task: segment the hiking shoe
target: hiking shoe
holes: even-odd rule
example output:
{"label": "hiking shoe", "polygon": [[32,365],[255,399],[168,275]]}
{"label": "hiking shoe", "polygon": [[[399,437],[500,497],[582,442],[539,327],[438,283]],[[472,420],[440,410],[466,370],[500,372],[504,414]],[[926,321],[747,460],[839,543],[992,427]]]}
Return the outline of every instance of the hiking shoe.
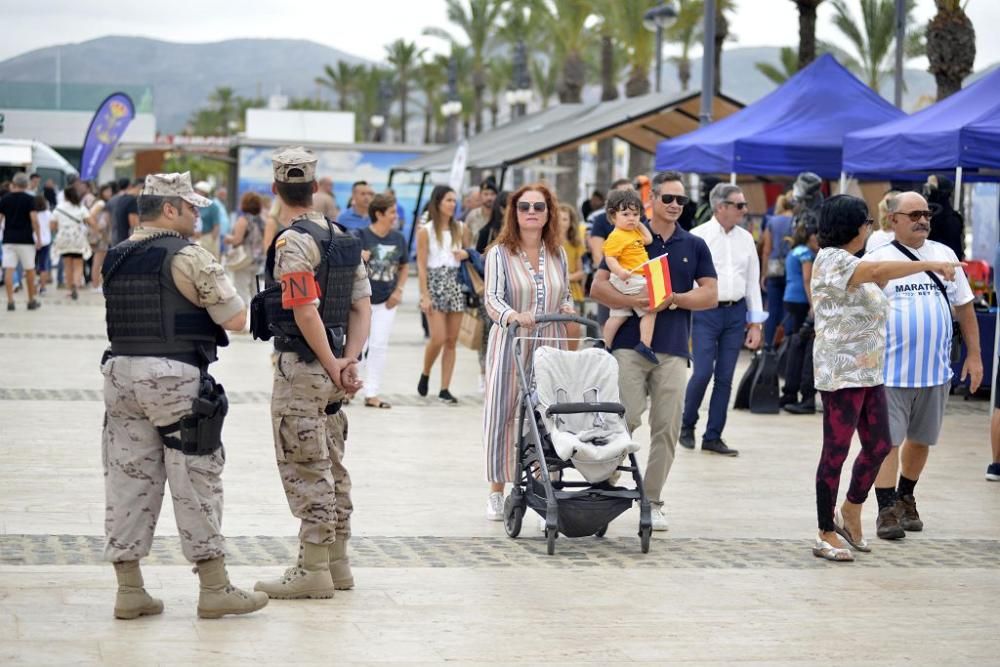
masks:
{"label": "hiking shoe", "polygon": [[235,586],[230,582],[225,566],[223,557],[198,562],[195,569],[200,581],[199,597],[197,607],[198,618],[217,619],[227,615],[240,615],[254,612],[266,606],[268,602],[268,596],[261,592],[247,592]]}
{"label": "hiking shoe", "polygon": [[448,405],[458,405],[458,400],[450,393],[448,389],[442,389],[439,393],[438,399]]}
{"label": "hiking shoe", "polygon": [[486,514],[489,521],[503,521],[503,508],[504,500],[502,492],[492,492],[489,494]]}
{"label": "hiking shoe", "polygon": [[692,451],[695,447],[695,432],[693,428],[684,428],[682,427],[678,441],[681,446]]}
{"label": "hiking shoe", "polygon": [[335,589],[330,566],[330,546],[303,542],[301,546],[300,563],[287,569],[281,578],[275,580],[257,581],[253,590],[266,594],[269,599],[328,599],[334,596]]}
{"label": "hiking shoe", "polygon": [[985,478],[988,481],[1000,481],[1000,462],[991,463],[988,467]]}
{"label": "hiking shoe", "polygon": [[115,618],[126,620],[130,620],[149,615],[157,615],[162,613],[164,606],[161,600],[151,597],[144,588],[144,583],[138,561],[125,561],[114,563],[118,586],[114,609]]}
{"label": "hiking shoe", "polygon": [[330,547],[329,563],[330,567],[331,575],[336,590],[348,590],[354,587],[354,581],[350,566],[349,557],[347,553],[348,543],[348,536],[338,535],[335,544]]}
{"label": "hiking shoe", "polygon": [[427,375],[421,374],[418,383],[417,391],[419,395],[423,397],[427,396],[428,392],[429,376]]}
{"label": "hiking shoe", "polygon": [[905,531],[900,522],[899,516],[896,511],[896,505],[879,510],[876,522],[876,533],[879,538],[890,540],[905,538]]}
{"label": "hiking shoe", "polygon": [[705,440],[702,441],[702,450],[705,451],[729,457],[737,457],[740,451],[728,447],[724,441],[721,439]]}
{"label": "hiking shoe", "polygon": [[633,348],[633,349],[649,362],[658,366],[659,362],[655,352],[648,346],[641,342]]}
{"label": "hiking shoe", "polygon": [[651,507],[651,523],[653,531],[666,531],[670,528],[662,508],[655,506]]}
{"label": "hiking shoe", "polygon": [[898,498],[896,503],[894,509],[899,519],[899,523],[904,531],[909,531],[918,532],[922,531],[923,524],[916,507],[915,500],[913,495],[905,495]]}
{"label": "hiking shoe", "polygon": [[7,307],[7,311],[15,311],[15,303],[13,302],[8,302]]}
{"label": "hiking shoe", "polygon": [[35,310],[41,307],[41,303],[36,300],[32,300],[28,302],[27,307],[28,310]]}

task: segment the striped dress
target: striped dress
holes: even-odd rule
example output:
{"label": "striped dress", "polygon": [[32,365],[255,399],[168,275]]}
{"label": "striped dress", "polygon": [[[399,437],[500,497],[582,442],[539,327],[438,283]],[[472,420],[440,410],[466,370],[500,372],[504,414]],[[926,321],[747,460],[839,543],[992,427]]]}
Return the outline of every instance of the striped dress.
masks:
{"label": "striped dress", "polygon": [[[533,311],[536,315],[559,314],[562,306],[572,306],[567,279],[567,262],[565,252],[560,248],[557,256],[542,250],[537,275],[524,255],[511,253],[504,247],[494,246],[486,253],[484,306],[492,320],[497,323],[490,331],[486,360],[486,379],[483,426],[488,482],[515,482],[519,384],[513,356],[513,344],[509,337],[506,325],[509,318],[520,312]],[[565,326],[553,324],[536,329],[540,336],[565,337]],[[528,361],[538,343],[523,342],[524,361]],[[566,341],[541,341],[540,343],[566,349]]]}

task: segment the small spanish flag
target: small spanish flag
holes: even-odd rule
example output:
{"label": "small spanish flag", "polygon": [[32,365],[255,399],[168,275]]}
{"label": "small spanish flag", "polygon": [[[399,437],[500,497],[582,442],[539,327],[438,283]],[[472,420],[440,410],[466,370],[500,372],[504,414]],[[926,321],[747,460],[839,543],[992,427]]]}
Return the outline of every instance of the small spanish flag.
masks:
{"label": "small spanish flag", "polygon": [[649,308],[654,309],[664,302],[672,293],[672,289],[667,255],[665,254],[647,261],[642,267],[643,274],[646,280],[649,299]]}

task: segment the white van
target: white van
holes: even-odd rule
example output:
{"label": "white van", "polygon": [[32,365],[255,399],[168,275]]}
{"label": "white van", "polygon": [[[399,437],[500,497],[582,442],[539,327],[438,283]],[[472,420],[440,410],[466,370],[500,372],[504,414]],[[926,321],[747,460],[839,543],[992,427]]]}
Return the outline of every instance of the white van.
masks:
{"label": "white van", "polygon": [[65,187],[67,178],[70,174],[78,175],[77,169],[51,147],[39,141],[11,139],[0,139],[0,181],[9,181],[16,172],[39,173],[43,185],[49,178],[55,182],[57,189]]}

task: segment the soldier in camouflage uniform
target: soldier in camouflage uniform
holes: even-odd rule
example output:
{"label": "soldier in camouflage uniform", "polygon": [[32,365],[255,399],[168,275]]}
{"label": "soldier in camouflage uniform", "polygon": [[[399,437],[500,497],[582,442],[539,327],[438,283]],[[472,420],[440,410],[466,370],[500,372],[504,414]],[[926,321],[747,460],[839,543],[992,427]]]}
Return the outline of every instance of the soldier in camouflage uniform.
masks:
{"label": "soldier in camouflage uniform", "polygon": [[283,334],[275,337],[276,358],[271,412],[278,469],[292,514],[301,521],[299,562],[277,580],[257,582],[254,589],[279,599],[330,598],[336,589],[351,589],[354,584],[347,555],[351,511],[350,478],[343,461],[348,425],[340,404],[362,387],[357,374],[357,362],[367,338],[370,321],[370,287],[357,240],[312,209],[312,195],[318,188],[315,180],[316,156],[302,148],[287,148],[273,155],[274,181],[272,189],[280,200],[283,230],[274,242],[268,265],[273,280],[281,284],[281,295],[269,319],[283,321]]}
{"label": "soldier in camouflage uniform", "polygon": [[106,499],[106,559],[114,563],[119,586],[114,613],[117,618],[129,619],[161,613],[164,605],[145,591],[138,561],[149,554],[166,484],[169,484],[184,557],[196,564],[201,583],[197,614],[205,619],[252,612],[266,605],[266,596],[232,587],[224,567],[225,544],[221,529],[223,498],[221,475],[225,458],[222,446],[205,455],[194,455],[177,448],[181,440],[174,437],[181,419],[191,416],[209,362],[214,361],[217,341],[225,342],[224,330],[240,331],[245,323],[244,305],[218,262],[207,251],[185,240],[193,234],[199,206],[209,203],[193,192],[189,173],[149,175],[138,203],[140,225],[129,239],[112,250],[103,267],[110,349],[102,366],[106,412],[102,446]]}

